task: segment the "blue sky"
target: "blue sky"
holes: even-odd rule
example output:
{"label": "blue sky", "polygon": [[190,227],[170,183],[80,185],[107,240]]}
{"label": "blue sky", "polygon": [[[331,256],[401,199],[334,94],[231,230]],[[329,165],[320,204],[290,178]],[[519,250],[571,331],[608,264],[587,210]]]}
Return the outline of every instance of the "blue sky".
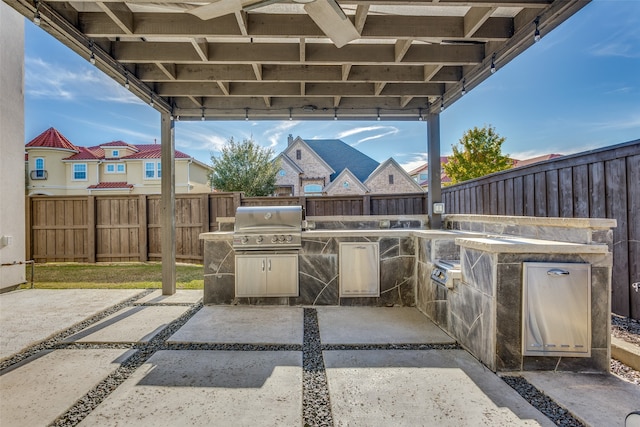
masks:
{"label": "blue sky", "polygon": [[[507,138],[502,151],[519,160],[551,152],[567,154],[620,143],[640,138],[640,0],[594,0],[566,22],[547,35],[523,54],[503,67],[499,63],[497,72],[443,112],[440,118],[442,154],[447,155],[466,130],[477,126],[492,125],[500,135]],[[136,144],[152,143],[160,140],[160,114],[140,100],[28,20],[25,26],[25,137],[27,142],[49,127],[55,127],[75,144],[87,146],[118,140]],[[409,169],[426,159],[426,124],[422,122],[356,121],[325,121],[237,121],[177,122],[176,127],[176,148],[206,163],[231,136],[237,140],[250,137],[277,153],[285,148],[288,133],[307,139],[317,138],[326,139],[339,138],[380,162],[392,157]]]}

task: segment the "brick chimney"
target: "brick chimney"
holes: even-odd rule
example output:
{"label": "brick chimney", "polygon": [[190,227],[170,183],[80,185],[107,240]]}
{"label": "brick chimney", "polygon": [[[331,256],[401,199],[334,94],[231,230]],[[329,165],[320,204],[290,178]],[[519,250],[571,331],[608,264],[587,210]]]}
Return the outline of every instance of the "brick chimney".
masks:
{"label": "brick chimney", "polygon": [[289,134],[288,137],[288,146],[292,144],[294,140],[292,134]]}

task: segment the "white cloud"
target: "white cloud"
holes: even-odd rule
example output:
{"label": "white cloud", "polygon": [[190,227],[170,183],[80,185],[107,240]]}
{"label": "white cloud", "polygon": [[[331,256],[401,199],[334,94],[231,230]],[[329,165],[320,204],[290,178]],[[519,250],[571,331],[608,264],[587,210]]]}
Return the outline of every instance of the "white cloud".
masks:
{"label": "white cloud", "polygon": [[386,132],[371,136],[363,138],[357,141],[357,142],[351,145],[354,146],[354,147],[361,144],[362,143],[373,140],[382,138],[388,136],[397,134],[399,130],[397,128],[393,127],[387,127],[387,128],[391,129]]}
{"label": "white cloud", "polygon": [[335,138],[340,139],[355,135],[360,133],[367,132],[377,131],[383,129],[388,128],[387,126],[383,126],[377,125],[378,126],[359,127],[346,130],[339,133]]}
{"label": "white cloud", "polygon": [[283,134],[284,134],[295,127],[301,122],[298,121],[284,121],[278,122],[275,127],[265,130],[263,133],[264,138],[266,138],[269,143],[268,148],[275,148],[278,144],[283,142]]}
{"label": "white cloud", "polygon": [[95,68],[85,67],[75,70],[70,69],[66,63],[58,64],[50,63],[40,58],[27,56],[25,60],[25,90],[28,95],[37,98],[48,98],[56,100],[79,101],[88,99],[107,102],[134,104],[144,103],[123,87],[118,84],[109,77]]}

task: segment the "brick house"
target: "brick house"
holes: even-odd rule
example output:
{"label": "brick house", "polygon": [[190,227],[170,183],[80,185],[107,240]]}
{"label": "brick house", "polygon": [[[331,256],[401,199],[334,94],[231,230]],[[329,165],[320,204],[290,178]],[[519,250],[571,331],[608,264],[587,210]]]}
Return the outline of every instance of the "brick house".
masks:
{"label": "brick house", "polygon": [[[133,145],[120,140],[89,147],[76,146],[53,127],[42,133],[26,144],[27,195],[142,194],[159,194],[161,177],[161,145],[155,144]],[[211,192],[208,177],[210,167],[188,155],[175,150],[175,183],[176,193],[196,193]]]}
{"label": "brick house", "polygon": [[423,190],[392,157],[381,164],[340,140],[336,139],[324,140],[305,140],[289,135],[287,148],[275,160],[280,162],[280,169],[277,176],[277,186],[276,195],[287,196],[351,195],[401,193],[421,192]]}

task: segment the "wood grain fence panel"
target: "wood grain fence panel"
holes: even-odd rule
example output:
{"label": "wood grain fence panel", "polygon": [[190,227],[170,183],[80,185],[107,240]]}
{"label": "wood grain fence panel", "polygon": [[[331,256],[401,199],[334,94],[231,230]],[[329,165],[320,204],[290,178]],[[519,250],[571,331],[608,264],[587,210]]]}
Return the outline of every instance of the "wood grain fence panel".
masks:
{"label": "wood grain fence panel", "polygon": [[[606,182],[607,202],[607,217],[617,219],[617,226],[613,231],[613,249],[614,265],[612,271],[612,284],[621,283],[628,283],[629,247],[628,241],[627,202],[626,194],[627,190],[626,162],[624,158],[609,161],[605,163]],[[625,316],[630,316],[629,304],[630,298],[630,290],[628,286],[614,286],[612,288],[612,297],[611,304],[613,312]]]}
{"label": "wood grain fence panel", "polygon": [[546,177],[545,181],[546,183],[547,212],[547,215],[551,217],[558,217],[560,212],[559,201],[558,175],[557,170],[545,171]]}
{"label": "wood grain fence panel", "polygon": [[547,193],[546,172],[539,172],[534,174],[534,187],[533,191],[534,197],[534,216],[541,217],[547,217]]}
{"label": "wood grain fence panel", "polygon": [[560,217],[564,217],[568,218],[573,217],[574,213],[573,206],[573,173],[572,168],[568,167],[559,169],[559,194],[560,212],[559,210]]}
{"label": "wood grain fence panel", "polygon": [[605,191],[605,185],[604,162],[596,162],[588,165],[589,201],[590,210],[589,215],[592,218],[602,218],[606,217],[606,203],[604,199],[606,194]]}
{"label": "wood grain fence panel", "polygon": [[574,217],[589,218],[589,196],[588,171],[589,173],[588,165],[578,165],[573,168],[573,184],[574,186],[573,191]]}
{"label": "wood grain fence panel", "polygon": [[515,214],[514,205],[514,183],[513,178],[509,178],[504,181],[505,203],[505,215],[511,216]]}
{"label": "wood grain fence panel", "polygon": [[[628,188],[628,238],[629,262],[628,266],[629,282],[629,286],[635,283],[640,283],[640,155],[636,155],[627,157],[627,180],[630,184]],[[630,292],[629,311],[629,315],[635,319],[640,319],[640,292],[628,288]]]}
{"label": "wood grain fence panel", "polygon": [[535,178],[533,174],[528,174],[523,177],[523,188],[524,202],[523,211],[525,216],[535,216]]}
{"label": "wood grain fence panel", "polygon": [[470,208],[469,213],[474,214],[478,213],[477,212],[477,196],[476,187],[473,187],[468,189],[470,197]]}
{"label": "wood grain fence panel", "polygon": [[501,180],[497,182],[497,212],[495,212],[499,215],[505,215],[506,208],[505,205],[506,201],[505,196],[505,180]]}
{"label": "wood grain fence panel", "polygon": [[524,181],[522,176],[518,176],[513,178],[514,186],[514,215],[519,216],[524,215],[524,191],[523,183]]}

